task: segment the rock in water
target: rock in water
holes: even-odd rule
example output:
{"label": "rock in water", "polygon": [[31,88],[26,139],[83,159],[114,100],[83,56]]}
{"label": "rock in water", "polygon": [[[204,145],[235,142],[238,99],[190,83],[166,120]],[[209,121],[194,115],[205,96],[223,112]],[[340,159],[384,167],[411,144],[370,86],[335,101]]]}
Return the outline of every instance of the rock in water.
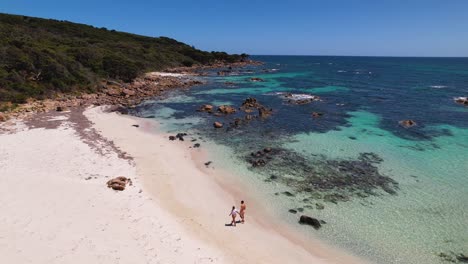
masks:
{"label": "rock in water", "polygon": [[222,105],[218,107],[218,111],[222,113],[227,115],[228,114],[232,114],[236,112],[236,109],[234,107],[226,105]]}
{"label": "rock in water", "polygon": [[403,120],[399,122],[400,125],[406,128],[412,127],[416,125],[416,122],[412,120]]}
{"label": "rock in water", "polygon": [[323,116],[323,113],[317,112],[312,112],[312,117],[317,118]]}
{"label": "rock in water", "polygon": [[223,124],[219,122],[214,122],[213,126],[216,128],[222,128],[223,126]]}
{"label": "rock in water", "polygon": [[300,220],[299,218],[299,223],[302,224],[310,225],[316,229],[318,229],[322,226],[321,225],[320,221],[316,219],[305,215],[301,215]]}
{"label": "rock in water", "polygon": [[198,111],[203,112],[212,112],[213,108],[213,106],[208,104],[204,104],[206,105],[202,105],[199,109]]}

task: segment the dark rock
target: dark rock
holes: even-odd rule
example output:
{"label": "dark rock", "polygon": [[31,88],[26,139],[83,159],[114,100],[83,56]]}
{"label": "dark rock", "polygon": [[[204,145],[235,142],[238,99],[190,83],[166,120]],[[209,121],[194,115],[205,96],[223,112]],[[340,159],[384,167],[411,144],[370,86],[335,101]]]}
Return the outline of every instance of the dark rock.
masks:
{"label": "dark rock", "polygon": [[297,211],[293,209],[291,209],[287,210],[291,213],[296,214],[297,212]]}
{"label": "dark rock", "polygon": [[319,220],[305,215],[301,215],[300,220],[299,218],[299,223],[302,224],[310,225],[316,229],[319,229],[321,226],[321,224]]}
{"label": "dark rock", "polygon": [[252,166],[255,167],[261,167],[266,165],[266,164],[265,160],[261,159],[257,159],[259,160],[255,160],[251,161]]}
{"label": "dark rock", "polygon": [[173,141],[177,138],[175,136],[169,136],[169,140]]}
{"label": "dark rock", "polygon": [[248,121],[252,120],[253,118],[253,116],[251,115],[246,115],[244,119]]}
{"label": "dark rock", "polygon": [[294,197],[295,195],[292,193],[288,191],[284,191],[286,192],[283,192],[283,194],[290,197]]}
{"label": "dark rock", "polygon": [[203,164],[208,167],[211,163],[212,165],[212,161],[209,161]]}
{"label": "dark rock", "polygon": [[256,77],[252,77],[251,79],[250,77],[250,81],[255,82],[264,82],[264,80],[260,78]]}
{"label": "dark rock", "polygon": [[136,127],[138,128],[140,126],[137,124],[135,124],[131,126]]}
{"label": "dark rock", "polygon": [[193,147],[195,148],[199,148],[200,147],[200,143],[196,143],[196,145],[195,143]]}
{"label": "dark rock", "polygon": [[357,138],[353,136],[349,136],[348,138],[352,140],[356,140]]}
{"label": "dark rock", "polygon": [[468,256],[467,256],[463,254],[460,254],[456,256],[457,260],[460,262],[468,263]]}
{"label": "dark rock", "polygon": [[57,106],[56,109],[57,113],[58,112],[66,111],[68,109],[66,107],[62,106]]}
{"label": "dark rock", "polygon": [[184,141],[184,136],[187,136],[187,133],[178,133],[175,137],[181,141]]}
{"label": "dark rock", "polygon": [[268,147],[264,149],[265,154],[266,153],[270,153],[272,150],[272,149]]}
{"label": "dark rock", "polygon": [[312,117],[317,118],[322,116],[325,114],[318,112],[312,112]]}
{"label": "dark rock", "polygon": [[264,107],[260,107],[259,109],[258,107],[259,115],[261,118],[265,118],[270,116],[272,112],[272,109],[268,109]]}
{"label": "dark rock", "polygon": [[325,208],[323,204],[317,203],[316,204],[316,209],[321,210],[323,210]]}

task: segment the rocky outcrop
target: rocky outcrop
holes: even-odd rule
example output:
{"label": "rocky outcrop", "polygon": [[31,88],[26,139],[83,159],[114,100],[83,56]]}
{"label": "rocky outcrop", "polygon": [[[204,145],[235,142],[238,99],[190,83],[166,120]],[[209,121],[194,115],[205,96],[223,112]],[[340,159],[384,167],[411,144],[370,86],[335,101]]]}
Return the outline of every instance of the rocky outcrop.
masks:
{"label": "rocky outcrop", "polygon": [[204,104],[206,105],[202,105],[198,110],[200,112],[212,112],[213,110],[213,106],[208,104]]}
{"label": "rocky outcrop", "polygon": [[301,105],[308,104],[315,101],[319,101],[321,100],[319,96],[308,94],[298,94],[286,93],[285,95],[284,93],[284,98],[288,99],[288,103],[297,105]]}
{"label": "rocky outcrop", "polygon": [[7,119],[6,115],[0,112],[0,122],[4,122],[8,120]]}
{"label": "rocky outcrop", "polygon": [[314,118],[318,118],[324,115],[323,113],[317,112],[312,112],[312,117]]}
{"label": "rocky outcrop", "polygon": [[243,111],[247,113],[251,113],[254,109],[257,109],[260,117],[263,118],[269,117],[272,113],[274,111],[270,108],[268,108],[259,103],[256,98],[249,97],[243,102],[240,108]]}
{"label": "rocky outcrop", "polygon": [[198,80],[191,79],[191,77],[157,76],[151,75],[147,75],[136,79],[131,83],[121,83],[110,80],[105,80],[101,81],[97,88],[99,93],[76,95],[57,94],[55,99],[37,100],[30,100],[26,103],[4,113],[6,117],[21,118],[32,113],[45,112],[54,110],[59,111],[63,111],[67,108],[78,107],[85,107],[93,105],[119,105],[124,108],[130,106],[136,105],[147,98],[154,96],[158,96],[172,89],[182,89],[203,83]]}
{"label": "rocky outcrop", "polygon": [[250,81],[255,82],[264,82],[264,80],[260,78],[256,77],[252,77],[251,79],[250,77]]}
{"label": "rocky outcrop", "polygon": [[404,127],[407,128],[409,128],[417,125],[417,123],[415,121],[411,120],[401,120],[403,121],[399,121],[399,124]]}
{"label": "rocky outcrop", "polygon": [[222,105],[218,107],[218,112],[220,112],[227,115],[228,114],[232,114],[236,112],[236,109],[234,107],[227,105]]}
{"label": "rocky outcrop", "polygon": [[107,184],[108,188],[112,188],[114,190],[122,191],[125,189],[126,185],[127,184],[132,185],[131,179],[127,178],[123,176],[118,176],[120,177],[117,177],[108,181]]}
{"label": "rocky outcrop", "polygon": [[213,126],[218,129],[218,128],[222,128],[223,126],[223,124],[219,122],[214,122]]}
{"label": "rocky outcrop", "polygon": [[454,101],[459,104],[461,104],[467,106],[468,106],[468,97],[458,97],[454,98]]}
{"label": "rocky outcrop", "polygon": [[321,227],[321,223],[318,219],[304,215],[301,215],[299,221],[300,224],[310,225],[316,229],[320,229]]}
{"label": "rocky outcrop", "polygon": [[265,107],[262,107],[258,108],[259,115],[261,118],[265,118],[269,117],[272,113],[272,109],[268,109]]}

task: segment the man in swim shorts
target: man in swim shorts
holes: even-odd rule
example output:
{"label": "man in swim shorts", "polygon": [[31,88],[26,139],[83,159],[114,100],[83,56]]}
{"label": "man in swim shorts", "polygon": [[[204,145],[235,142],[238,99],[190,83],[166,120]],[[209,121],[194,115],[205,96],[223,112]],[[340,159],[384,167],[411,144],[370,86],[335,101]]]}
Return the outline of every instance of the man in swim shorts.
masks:
{"label": "man in swim shorts", "polygon": [[241,201],[240,209],[240,213],[239,213],[241,218],[241,222],[244,223],[245,221],[245,217],[246,203],[245,205],[244,201]]}

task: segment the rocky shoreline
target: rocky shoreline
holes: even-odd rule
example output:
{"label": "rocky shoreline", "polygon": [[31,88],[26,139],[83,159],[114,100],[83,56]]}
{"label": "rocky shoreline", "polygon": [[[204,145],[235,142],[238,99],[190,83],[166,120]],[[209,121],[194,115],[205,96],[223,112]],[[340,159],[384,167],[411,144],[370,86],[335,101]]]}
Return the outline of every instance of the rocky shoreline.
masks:
{"label": "rocky shoreline", "polygon": [[18,118],[22,119],[35,113],[39,113],[51,111],[65,111],[69,108],[74,107],[82,107],[106,105],[121,106],[118,111],[125,111],[126,107],[134,106],[149,98],[158,96],[168,91],[176,89],[187,89],[193,86],[205,83],[196,76],[206,76],[208,69],[227,69],[240,68],[251,65],[261,65],[263,62],[253,61],[248,61],[231,63],[217,62],[210,65],[206,65],[190,67],[181,67],[168,69],[164,72],[174,74],[156,74],[148,73],[135,79],[130,83],[126,83],[114,80],[102,80],[99,85],[99,92],[75,95],[71,94],[57,94],[54,99],[36,100],[30,99],[27,103],[19,105],[10,110],[3,112],[0,111],[0,122],[4,122],[10,119]]}

